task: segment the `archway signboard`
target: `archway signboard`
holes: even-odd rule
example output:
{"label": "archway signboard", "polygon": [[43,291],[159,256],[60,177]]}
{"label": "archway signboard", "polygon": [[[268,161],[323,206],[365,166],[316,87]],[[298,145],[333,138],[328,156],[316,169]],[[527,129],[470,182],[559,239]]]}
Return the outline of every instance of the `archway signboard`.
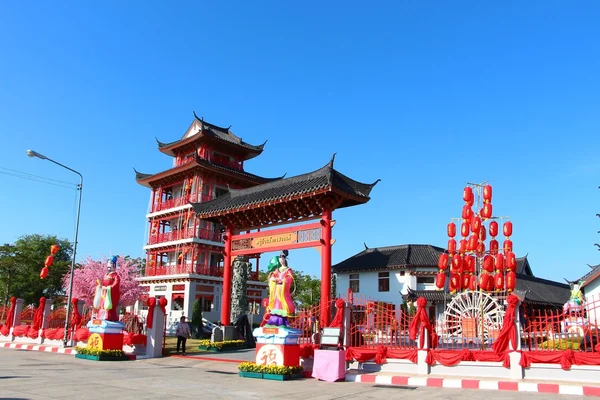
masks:
{"label": "archway signboard", "polygon": [[[321,305],[320,316],[321,326],[328,326],[330,317],[331,267],[332,228],[335,223],[332,219],[332,213],[335,209],[363,204],[370,200],[370,192],[379,180],[371,184],[360,183],[340,173],[333,168],[335,155],[328,164],[316,171],[288,178],[276,180],[246,189],[231,189],[224,195],[205,203],[191,203],[198,218],[219,223],[225,227],[224,269],[221,320],[224,324],[230,323],[232,272],[233,257],[255,255],[287,249],[314,248],[319,249],[321,256]],[[310,220],[314,222],[282,228],[270,228],[286,224],[295,224]]]}

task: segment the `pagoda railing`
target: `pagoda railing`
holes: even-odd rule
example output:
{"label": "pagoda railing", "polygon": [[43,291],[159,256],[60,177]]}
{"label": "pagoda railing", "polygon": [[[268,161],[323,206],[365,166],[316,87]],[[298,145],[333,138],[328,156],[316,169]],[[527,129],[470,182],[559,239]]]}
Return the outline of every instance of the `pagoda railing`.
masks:
{"label": "pagoda railing", "polygon": [[234,169],[238,170],[242,170],[242,164],[238,162],[230,160],[230,159],[224,157],[214,156],[212,160],[213,163],[219,165],[228,167]]}
{"label": "pagoda railing", "polygon": [[[191,273],[208,276],[218,277],[222,277],[224,271],[222,266],[211,266],[207,264],[199,264],[187,263],[183,264],[179,263],[180,264],[165,265],[153,267],[146,267],[146,276],[174,275],[179,274],[191,274]],[[258,280],[258,275],[255,270],[249,274],[249,279],[254,281]]]}
{"label": "pagoda railing", "polygon": [[187,228],[187,229],[176,230],[162,233],[152,236],[150,236],[148,245],[150,245],[185,239],[195,238],[217,242],[222,242],[222,233],[211,230],[202,228],[202,229]]}
{"label": "pagoda railing", "polygon": [[156,203],[153,205],[152,212],[156,212],[170,209],[171,208],[182,206],[187,204],[190,202],[206,202],[212,200],[210,196],[202,195],[191,194],[171,199]]}

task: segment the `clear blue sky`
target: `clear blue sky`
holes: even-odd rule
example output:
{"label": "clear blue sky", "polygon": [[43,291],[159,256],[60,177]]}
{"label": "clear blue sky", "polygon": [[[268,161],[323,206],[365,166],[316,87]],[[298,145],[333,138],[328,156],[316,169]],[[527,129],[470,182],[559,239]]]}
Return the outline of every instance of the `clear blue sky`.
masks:
{"label": "clear blue sky", "polygon": [[[489,180],[494,188],[494,214],[510,216],[514,222],[514,246],[518,257],[528,253],[535,275],[559,280],[582,276],[591,264],[600,263],[600,254],[592,244],[600,241],[600,189],[600,73],[600,9],[597,2],[516,2],[335,2],[121,2],[3,2],[0,6],[0,167],[76,183],[77,177],[47,162],[26,157],[25,149],[32,148],[82,172],[85,178],[80,236],[80,257],[112,253],[143,255],[149,190],[136,184],[132,167],[144,172],[157,172],[171,167],[171,159],[157,151],[155,136],[164,142],[179,139],[191,121],[193,109],[211,123],[228,126],[246,141],[257,144],[269,140],[263,155],[247,163],[247,170],[263,176],[294,175],[320,168],[337,151],[336,169],[366,183],[381,178],[368,205],[336,211],[334,264],[362,250],[364,241],[371,247],[410,243],[446,244],[445,227],[450,218],[460,216],[464,182]],[[24,233],[45,233],[73,239],[75,191],[9,176],[0,168],[2,223],[0,242],[11,242]],[[318,254],[311,249],[290,253],[292,267],[316,274],[320,270]]]}

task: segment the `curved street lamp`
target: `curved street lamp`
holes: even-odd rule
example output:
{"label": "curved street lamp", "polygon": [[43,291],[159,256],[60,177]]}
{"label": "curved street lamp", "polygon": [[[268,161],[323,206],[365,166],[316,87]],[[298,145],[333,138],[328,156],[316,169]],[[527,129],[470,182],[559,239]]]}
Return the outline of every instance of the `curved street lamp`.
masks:
{"label": "curved street lamp", "polygon": [[73,254],[70,272],[70,278],[68,295],[68,299],[66,307],[67,308],[64,330],[63,344],[66,348],[68,341],[68,326],[71,308],[71,300],[73,288],[73,280],[76,255],[78,239],[78,235],[81,204],[82,194],[83,176],[77,171],[51,159],[33,150],[27,150],[26,153],[29,157],[36,157],[43,160],[47,160],[51,162],[77,174],[80,178],[80,182],[77,188],[79,192],[78,208],[77,212],[75,236],[73,250]]}

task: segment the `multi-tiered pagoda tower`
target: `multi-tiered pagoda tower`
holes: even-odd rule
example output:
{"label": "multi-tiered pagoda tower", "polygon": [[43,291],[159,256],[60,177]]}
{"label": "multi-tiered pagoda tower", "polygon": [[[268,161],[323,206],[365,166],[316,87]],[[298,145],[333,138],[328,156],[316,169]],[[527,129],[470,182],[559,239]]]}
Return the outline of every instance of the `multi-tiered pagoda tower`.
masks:
{"label": "multi-tiered pagoda tower", "polygon": [[[261,145],[249,145],[229,130],[203,121],[194,114],[194,120],[181,139],[166,144],[157,140],[159,152],[173,157],[173,168],[154,174],[146,174],[136,171],[136,182],[151,189],[151,197],[148,215],[148,239],[144,248],[147,255],[145,277],[140,280],[147,288],[150,296],[163,296],[168,298],[170,311],[168,317],[169,324],[177,322],[182,315],[190,316],[194,299],[201,299],[204,318],[215,321],[219,319],[223,269],[223,254],[222,227],[217,224],[196,218],[190,203],[205,202],[227,193],[229,188],[242,189],[281,178],[268,179],[244,171],[244,162],[261,154],[266,142]],[[249,303],[255,308],[266,294],[266,285],[258,281],[258,258],[248,286]]]}

